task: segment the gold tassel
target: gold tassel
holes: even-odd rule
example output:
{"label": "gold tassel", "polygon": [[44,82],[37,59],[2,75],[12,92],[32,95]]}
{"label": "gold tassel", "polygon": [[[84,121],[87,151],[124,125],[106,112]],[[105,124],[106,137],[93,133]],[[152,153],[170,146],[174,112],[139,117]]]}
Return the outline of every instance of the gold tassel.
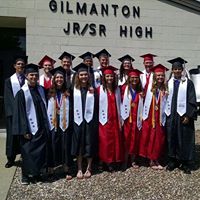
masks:
{"label": "gold tassel", "polygon": [[160,126],[162,126],[162,101],[163,93],[161,91],[160,100],[160,118],[159,116],[160,120],[159,118],[160,123],[159,121]]}
{"label": "gold tassel", "polygon": [[132,104],[130,100],[130,108],[129,119],[129,123],[132,123],[132,111],[131,113],[132,105],[131,107]]}
{"label": "gold tassel", "polygon": [[155,128],[155,95],[153,95],[152,100],[152,108],[153,106],[152,113],[152,127]]}
{"label": "gold tassel", "polygon": [[53,124],[56,130],[57,128],[57,111],[56,100],[54,97],[54,107],[53,120]]}

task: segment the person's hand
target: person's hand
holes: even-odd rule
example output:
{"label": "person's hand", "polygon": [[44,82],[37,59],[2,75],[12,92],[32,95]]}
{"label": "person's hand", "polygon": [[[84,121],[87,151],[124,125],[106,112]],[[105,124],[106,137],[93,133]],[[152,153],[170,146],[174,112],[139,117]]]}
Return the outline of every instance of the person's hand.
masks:
{"label": "person's hand", "polygon": [[189,118],[185,116],[182,118],[182,123],[184,124],[188,124],[189,122]]}
{"label": "person's hand", "polygon": [[32,139],[31,138],[31,134],[24,134],[24,138],[28,140]]}
{"label": "person's hand", "polygon": [[92,95],[94,92],[94,88],[93,87],[89,87],[89,91]]}

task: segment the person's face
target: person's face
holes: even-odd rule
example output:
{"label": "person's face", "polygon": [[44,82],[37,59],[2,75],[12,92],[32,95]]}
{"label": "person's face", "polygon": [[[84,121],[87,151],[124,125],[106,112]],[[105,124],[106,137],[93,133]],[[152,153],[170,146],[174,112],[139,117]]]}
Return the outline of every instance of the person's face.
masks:
{"label": "person's face", "polygon": [[48,72],[54,68],[51,62],[49,61],[44,61],[43,66],[45,74],[46,73],[50,73]]}
{"label": "person's face", "polygon": [[105,56],[101,56],[99,59],[99,62],[101,67],[105,67],[109,65],[109,58]]}
{"label": "person's face", "polygon": [[68,69],[69,71],[72,63],[70,58],[68,58],[64,57],[61,61],[61,66],[67,71]]}
{"label": "person's face", "polygon": [[93,65],[93,60],[91,59],[85,59],[84,61],[84,65],[85,63],[88,67],[92,67]]}
{"label": "person's face", "polygon": [[80,81],[80,83],[84,85],[85,83],[86,85],[89,79],[88,72],[86,71],[81,71],[80,73],[79,71],[78,77]]}
{"label": "person's face", "polygon": [[175,67],[173,68],[172,69],[172,73],[174,74],[174,78],[177,79],[181,79],[183,68],[179,67]]}
{"label": "person's face", "polygon": [[58,88],[61,88],[63,86],[64,82],[64,76],[61,74],[57,73],[55,76],[55,83]]}
{"label": "person's face", "polygon": [[26,78],[28,82],[28,83],[30,86],[34,86],[38,84],[37,83],[39,77],[39,73],[37,72],[33,72],[26,74]]}
{"label": "person's face", "polygon": [[132,66],[131,61],[127,60],[126,59],[123,63],[123,66],[124,70],[128,70],[132,68]]}
{"label": "person's face", "polygon": [[16,71],[16,73],[20,74],[24,73],[25,64],[24,61],[20,60],[18,60],[14,65],[14,67]]}
{"label": "person's face", "polygon": [[132,75],[131,77],[130,75],[129,81],[130,79],[130,84],[133,86],[135,86],[139,83],[140,79],[138,76]]}
{"label": "person's face", "polygon": [[145,60],[147,61],[143,61],[145,62],[143,63],[145,67],[147,73],[150,73],[150,69],[153,67],[154,63],[152,60]]}
{"label": "person's face", "polygon": [[108,84],[112,84],[114,80],[114,74],[105,74],[105,82]]}
{"label": "person's face", "polygon": [[156,80],[158,84],[164,83],[165,79],[165,73],[163,72],[156,72],[155,75]]}

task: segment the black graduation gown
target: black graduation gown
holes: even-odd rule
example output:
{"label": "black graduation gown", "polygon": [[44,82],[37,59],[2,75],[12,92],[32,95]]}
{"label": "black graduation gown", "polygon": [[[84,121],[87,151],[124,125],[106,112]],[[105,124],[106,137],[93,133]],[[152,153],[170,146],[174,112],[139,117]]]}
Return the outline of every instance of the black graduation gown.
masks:
{"label": "black graduation gown", "polygon": [[71,154],[71,149],[72,131],[72,120],[71,122],[72,115],[71,111],[72,113],[71,107],[72,109],[71,102],[71,97],[70,95],[69,102],[69,124],[68,128],[64,131],[59,127],[59,116],[57,116],[57,122],[58,126],[57,130],[53,129],[50,133],[49,156],[48,161],[49,159],[48,166],[50,167],[54,167],[64,164],[68,166],[71,166],[73,160]]}
{"label": "black graduation gown", "polygon": [[[93,157],[97,154],[98,148],[98,140],[97,142],[98,136],[98,111],[97,94],[95,90],[94,95],[95,99],[94,106],[94,111],[93,118],[88,124],[86,121],[83,116],[83,120],[82,123],[78,126],[74,121],[73,124],[72,145],[72,155],[77,156],[81,154],[82,156],[87,157]],[[82,108],[83,114],[85,111],[85,107],[87,91],[85,88],[82,88],[81,91],[82,104]]]}
{"label": "black graduation gown", "polygon": [[34,103],[36,115],[38,126],[38,130],[35,135],[30,135],[32,136],[30,140],[26,139],[22,136],[27,133],[31,134],[29,127],[29,123],[27,118],[25,105],[25,98],[23,90],[20,90],[17,94],[15,99],[15,103],[13,121],[13,127],[15,131],[14,134],[17,135],[21,135],[21,144],[22,166],[22,171],[23,175],[28,176],[37,176],[39,175],[42,168],[46,167],[47,155],[47,138],[49,129],[48,124],[48,120],[45,106],[39,93],[37,90],[37,87],[33,88],[29,87],[30,88],[30,92]]}
{"label": "black graduation gown", "polygon": [[8,159],[14,160],[16,156],[16,155],[20,153],[20,141],[19,136],[14,136],[12,133],[12,127],[13,115],[14,101],[14,97],[10,78],[9,78],[5,80],[4,89],[4,103],[6,122],[6,135],[7,133],[6,142],[6,154]]}
{"label": "black graduation gown", "polygon": [[192,81],[188,80],[187,90],[186,109],[186,113],[183,115],[189,117],[189,124],[185,124],[187,125],[182,124],[180,115],[177,112],[177,105],[178,88],[177,86],[176,88],[174,84],[174,90],[172,99],[171,112],[170,116],[167,117],[166,122],[167,137],[168,145],[168,155],[170,158],[174,158],[179,160],[182,161],[192,161],[194,160],[195,148],[195,137],[194,120],[196,120],[197,116],[196,96],[194,86]]}

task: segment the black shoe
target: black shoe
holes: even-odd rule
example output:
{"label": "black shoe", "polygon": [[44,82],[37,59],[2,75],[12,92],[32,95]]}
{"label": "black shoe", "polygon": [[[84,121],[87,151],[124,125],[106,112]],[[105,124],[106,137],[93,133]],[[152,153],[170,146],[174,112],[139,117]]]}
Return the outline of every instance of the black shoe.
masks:
{"label": "black shoe", "polygon": [[29,185],[30,183],[29,178],[25,176],[22,176],[21,183],[23,185]]}
{"label": "black shoe", "polygon": [[5,168],[9,168],[13,166],[14,165],[14,161],[9,161],[5,164]]}
{"label": "black shoe", "polygon": [[186,165],[182,165],[180,169],[184,172],[183,173],[187,174],[191,174],[191,172],[190,168]]}
{"label": "black shoe", "polygon": [[166,170],[171,171],[172,171],[179,166],[177,162],[169,162],[166,168]]}

